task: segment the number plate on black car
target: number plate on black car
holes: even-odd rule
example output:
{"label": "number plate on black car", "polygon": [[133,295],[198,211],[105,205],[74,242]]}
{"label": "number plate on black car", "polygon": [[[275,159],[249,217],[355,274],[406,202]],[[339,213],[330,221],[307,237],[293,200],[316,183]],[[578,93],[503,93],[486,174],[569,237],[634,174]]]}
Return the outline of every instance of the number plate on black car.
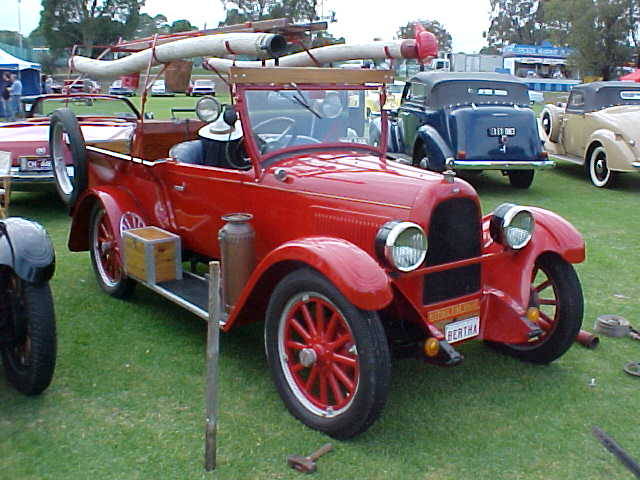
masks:
{"label": "number plate on black car", "polygon": [[488,129],[488,136],[493,137],[504,136],[502,135],[511,136],[515,136],[516,134],[516,128],[514,127],[491,127],[489,128]]}

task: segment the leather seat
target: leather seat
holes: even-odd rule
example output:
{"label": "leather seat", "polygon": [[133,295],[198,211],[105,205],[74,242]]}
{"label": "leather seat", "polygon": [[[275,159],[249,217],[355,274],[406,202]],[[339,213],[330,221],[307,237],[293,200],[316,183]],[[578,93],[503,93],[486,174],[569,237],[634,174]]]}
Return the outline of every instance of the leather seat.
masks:
{"label": "leather seat", "polygon": [[201,140],[193,140],[191,141],[182,142],[173,146],[169,151],[169,156],[175,158],[179,162],[200,165],[204,164],[204,157],[205,159],[203,143]]}

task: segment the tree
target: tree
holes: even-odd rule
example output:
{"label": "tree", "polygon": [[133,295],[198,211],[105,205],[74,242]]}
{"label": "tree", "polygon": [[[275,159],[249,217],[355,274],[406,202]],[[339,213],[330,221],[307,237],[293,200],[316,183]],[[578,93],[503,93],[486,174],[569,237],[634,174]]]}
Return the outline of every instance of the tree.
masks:
{"label": "tree", "polygon": [[172,23],[169,32],[172,33],[185,32],[193,30],[197,30],[197,27],[192,25],[189,21],[185,19],[180,19],[182,20],[177,20]]}
{"label": "tree", "polygon": [[89,54],[94,44],[111,44],[121,37],[127,37],[134,33],[138,25],[140,7],[144,5],[144,0],[42,0],[42,10],[40,22],[40,27],[51,48],[63,48],[78,44],[84,45]]}
{"label": "tree", "polygon": [[498,50],[509,44],[527,44],[534,45],[539,44],[546,40],[548,35],[546,26],[544,22],[544,2],[539,0],[490,0],[491,9],[490,18],[490,26],[486,36],[489,49]]}
{"label": "tree", "polygon": [[134,33],[134,38],[143,38],[152,36],[156,34],[169,33],[169,27],[166,15],[159,14],[153,17],[145,13],[139,14],[138,26]]}
{"label": "tree", "polygon": [[403,39],[410,39],[414,38],[414,25],[418,23],[422,24],[426,30],[434,34],[438,40],[439,46],[439,50],[442,52],[451,52],[452,48],[452,38],[450,34],[442,24],[435,20],[417,20],[408,22],[405,26],[400,27],[397,33],[398,38]]}
{"label": "tree", "polygon": [[293,21],[313,21],[318,18],[317,9],[317,0],[221,0],[227,14],[225,21],[220,25],[230,25],[240,23],[247,21],[253,21],[277,18],[288,18]]}
{"label": "tree", "polygon": [[636,68],[640,68],[640,0],[629,0],[629,4],[627,20],[630,28],[630,35],[633,48],[635,52],[634,57]]}
{"label": "tree", "polygon": [[569,61],[584,74],[593,74],[601,76],[604,80],[608,80],[612,77],[615,67],[619,66],[631,59],[630,33],[636,26],[629,23],[629,6],[634,2],[627,0],[548,0],[546,17],[552,26],[551,33],[557,36],[561,28],[568,28],[566,36],[560,32],[567,44],[575,49],[575,53],[570,56]]}

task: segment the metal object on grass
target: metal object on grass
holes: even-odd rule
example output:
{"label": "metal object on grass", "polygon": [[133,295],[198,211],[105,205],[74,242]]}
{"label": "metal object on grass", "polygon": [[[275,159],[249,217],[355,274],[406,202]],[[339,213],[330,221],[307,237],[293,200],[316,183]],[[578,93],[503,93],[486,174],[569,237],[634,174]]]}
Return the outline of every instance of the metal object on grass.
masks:
{"label": "metal object on grass", "polygon": [[216,466],[217,434],[218,390],[218,368],[219,346],[219,323],[222,316],[220,294],[220,263],[212,260],[209,264],[209,300],[208,305],[209,317],[207,333],[206,364],[207,362],[206,413],[205,450],[205,471],[213,471]]}
{"label": "metal object on grass", "polygon": [[631,361],[633,362],[629,362],[624,365],[623,370],[628,374],[634,376],[639,376],[640,378],[640,362],[636,361]]}
{"label": "metal object on grass", "polygon": [[319,457],[327,453],[333,449],[332,444],[328,443],[310,455],[306,457],[299,455],[289,455],[287,458],[288,465],[298,471],[304,473],[313,473],[317,470],[316,461]]}
{"label": "metal object on grass", "polygon": [[628,335],[631,327],[628,321],[622,316],[611,314],[598,316],[593,329],[598,333],[612,337],[624,337]]}
{"label": "metal object on grass", "polygon": [[619,446],[615,440],[606,434],[603,430],[596,426],[593,426],[592,432],[605,448],[616,456],[624,466],[634,474],[636,478],[640,478],[640,466],[623,448]]}

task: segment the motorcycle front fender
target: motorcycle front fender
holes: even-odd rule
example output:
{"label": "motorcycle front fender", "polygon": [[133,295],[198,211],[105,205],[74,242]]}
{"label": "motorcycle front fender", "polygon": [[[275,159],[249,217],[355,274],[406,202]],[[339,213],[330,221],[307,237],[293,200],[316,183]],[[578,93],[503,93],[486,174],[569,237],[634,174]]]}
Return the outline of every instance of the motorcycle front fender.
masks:
{"label": "motorcycle front fender", "polygon": [[[0,266],[5,266],[14,271],[16,275],[26,282],[35,283],[41,283],[50,280],[55,270],[55,250],[45,229],[38,223],[17,217],[11,217],[0,221],[5,226],[0,231]],[[3,233],[6,228],[6,235]]]}

